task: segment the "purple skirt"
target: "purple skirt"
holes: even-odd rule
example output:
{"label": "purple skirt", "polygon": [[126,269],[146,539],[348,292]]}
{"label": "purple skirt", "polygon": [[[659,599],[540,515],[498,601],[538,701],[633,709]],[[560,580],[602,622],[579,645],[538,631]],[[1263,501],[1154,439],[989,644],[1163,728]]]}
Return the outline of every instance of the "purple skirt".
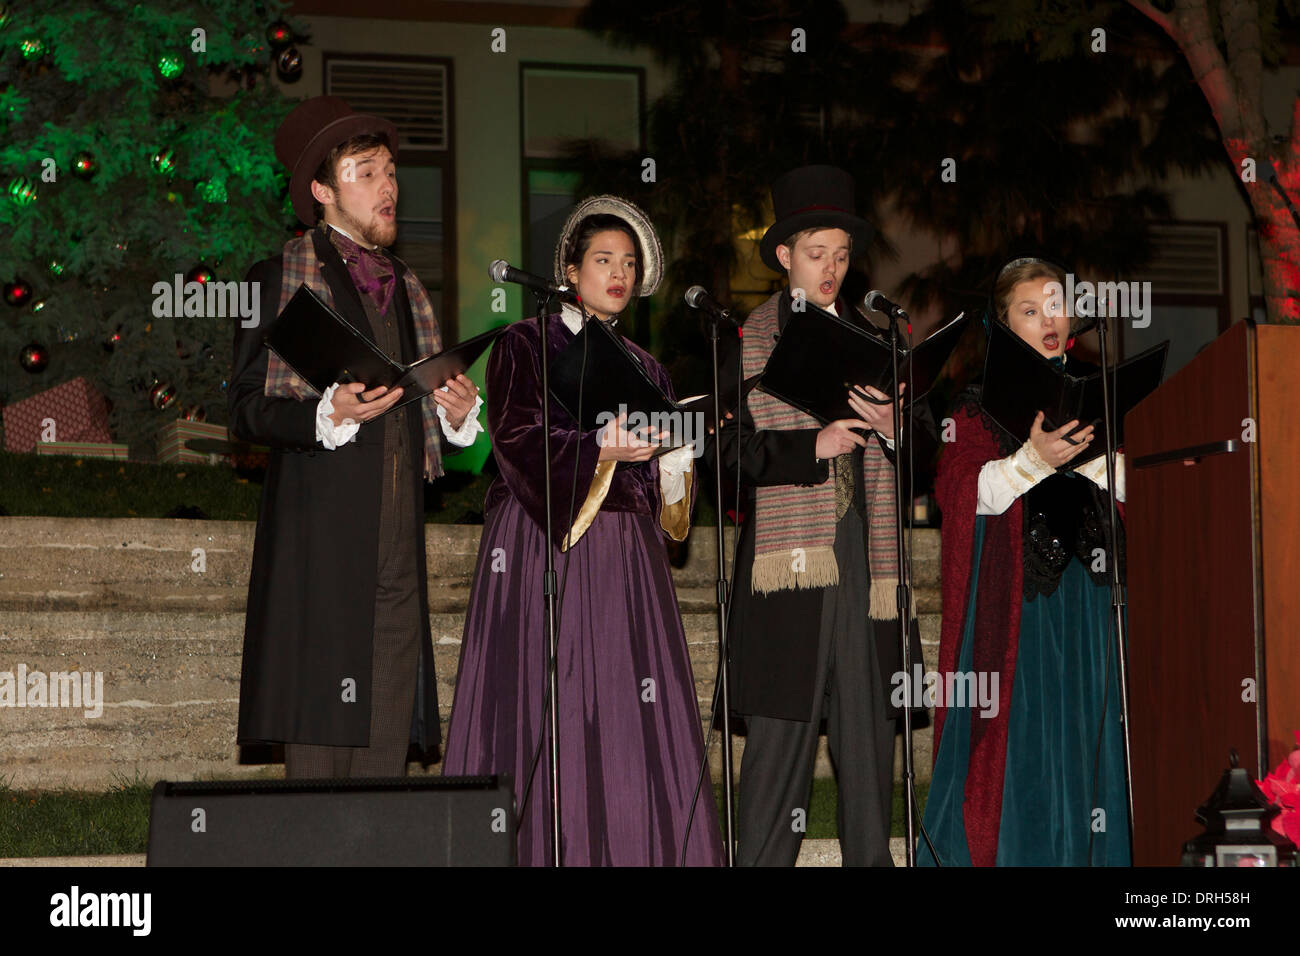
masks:
{"label": "purple skirt", "polygon": [[[651,515],[602,511],[569,554],[556,553],[555,566],[560,586],[558,660],[562,848],[564,865],[678,865],[703,753],[701,721],[682,623],[660,529]],[[512,496],[487,516],[470,598],[443,769],[446,775],[514,773],[517,803],[522,804],[532,758],[542,729],[545,692],[545,608],[542,592],[544,557],[543,533]],[[520,865],[550,864],[550,791],[547,741],[543,743],[530,794],[519,821],[518,842]],[[687,865],[722,865],[722,845],[711,783],[705,774],[684,855]]]}

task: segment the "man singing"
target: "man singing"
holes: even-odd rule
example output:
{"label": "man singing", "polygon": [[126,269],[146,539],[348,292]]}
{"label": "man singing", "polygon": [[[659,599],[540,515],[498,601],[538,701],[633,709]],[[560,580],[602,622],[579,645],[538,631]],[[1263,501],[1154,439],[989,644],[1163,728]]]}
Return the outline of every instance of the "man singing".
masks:
{"label": "man singing", "polygon": [[[466,447],[479,431],[477,387],[462,374],[431,395],[390,412],[403,390],[337,382],[320,396],[262,344],[264,328],[237,330],[229,395],[230,429],[236,437],[271,447],[257,526],[249,589],[241,681],[238,741],[284,743],[286,778],[404,776],[409,743],[425,754],[440,744],[438,705],[427,604],[422,482],[441,476],[441,441]],[[315,228],[286,244],[281,255],[253,265],[246,280],[260,283],[262,314],[276,316],[303,283],[393,358],[406,363],[442,349],[439,328],[427,292],[405,264],[383,250],[396,239],[396,128],[386,120],[354,112],[338,97],[322,96],[303,101],[280,125],[274,151],[290,172],[289,192],[297,217]]]}

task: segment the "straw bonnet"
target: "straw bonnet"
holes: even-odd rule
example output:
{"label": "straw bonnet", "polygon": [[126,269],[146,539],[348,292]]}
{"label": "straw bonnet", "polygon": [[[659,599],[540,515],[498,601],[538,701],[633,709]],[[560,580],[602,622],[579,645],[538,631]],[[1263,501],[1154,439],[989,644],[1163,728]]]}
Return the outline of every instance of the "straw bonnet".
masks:
{"label": "straw bonnet", "polygon": [[657,235],[645,213],[633,203],[612,195],[602,195],[589,198],[576,205],[565,222],[556,247],[554,266],[554,275],[556,283],[568,285],[564,264],[579,224],[590,215],[612,215],[626,222],[638,239],[642,263],[642,280],[637,293],[642,297],[655,293],[663,277],[663,252]]}

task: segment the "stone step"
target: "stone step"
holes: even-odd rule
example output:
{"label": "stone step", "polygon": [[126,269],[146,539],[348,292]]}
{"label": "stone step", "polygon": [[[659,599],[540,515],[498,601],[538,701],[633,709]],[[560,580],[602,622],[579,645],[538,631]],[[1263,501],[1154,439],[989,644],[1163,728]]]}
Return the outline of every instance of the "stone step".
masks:
{"label": "stone step", "polygon": [[[169,607],[219,611],[241,610],[246,595],[255,526],[250,522],[143,519],[95,519],[0,517],[0,608],[18,610]],[[468,525],[426,525],[426,555],[431,591],[446,587],[451,597],[472,582],[482,528]],[[703,592],[702,605],[712,610],[716,563],[716,529],[698,527],[684,545],[675,547],[673,577],[678,590],[698,606],[697,592]],[[938,532],[920,528],[913,539],[914,580],[919,611],[938,610]],[[735,539],[729,528],[725,541],[729,549]]]}
{"label": "stone step", "polygon": [[[121,779],[193,779],[214,776],[279,776],[279,765],[242,765],[234,743],[248,569],[254,526],[247,522],[2,518],[0,522],[0,670],[93,675],[102,677],[102,714],[88,718],[91,700],[74,707],[4,707],[5,763],[0,769],[14,787],[102,789]],[[452,702],[467,602],[480,533],[480,527],[429,525],[428,540],[430,619],[444,730]],[[718,662],[713,529],[697,529],[683,564],[674,573],[702,719],[707,725]],[[928,584],[916,591],[926,669],[937,667],[938,589]],[[921,731],[916,742],[918,776],[929,777],[929,731]],[[715,745],[709,754],[716,780],[721,772],[721,748]],[[823,739],[817,774],[831,773]],[[743,738],[736,738],[736,768],[743,752]]]}
{"label": "stone step", "polygon": [[[20,662],[29,673],[92,674],[91,694],[72,707],[34,706],[4,708],[6,770],[16,787],[98,789],[121,777],[193,779],[214,774],[255,775],[261,767],[240,765],[235,740],[244,618],[242,612],[102,611],[0,612],[0,669],[17,672]],[[701,719],[707,731],[716,674],[716,624],[712,615],[684,615]],[[444,733],[454,694],[463,623],[461,614],[435,613],[430,617]],[[929,778],[929,731],[917,732],[916,755],[918,777]],[[819,777],[831,774],[824,739],[816,766]],[[925,668],[937,666],[937,646],[928,642],[923,647]],[[722,772],[721,750],[716,744],[709,755],[716,780]],[[735,767],[743,756],[743,739],[736,740]],[[101,692],[95,693],[94,675],[99,675]]]}

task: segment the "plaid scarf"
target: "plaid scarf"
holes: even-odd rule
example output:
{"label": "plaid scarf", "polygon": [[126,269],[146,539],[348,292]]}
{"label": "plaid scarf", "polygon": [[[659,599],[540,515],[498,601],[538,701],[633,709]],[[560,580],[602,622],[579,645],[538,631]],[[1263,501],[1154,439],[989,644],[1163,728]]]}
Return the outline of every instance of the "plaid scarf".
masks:
{"label": "plaid scarf", "polygon": [[[760,486],[755,491],[755,555],[751,578],[753,592],[766,594],[777,590],[834,586],[840,582],[834,551],[836,523],[845,508],[845,473],[835,480],[811,486],[790,485]],[[871,581],[869,600],[870,618],[881,620],[897,618],[898,571],[895,546],[894,483],[892,468],[878,442],[870,441],[863,455],[863,478],[868,517],[868,563]],[[780,291],[752,312],[745,323],[742,345],[745,378],[762,373],[778,334],[780,303],[785,293]],[[790,429],[820,427],[814,418],[757,389],[747,399],[756,429]],[[836,469],[844,469],[853,456],[847,454],[836,459]]]}
{"label": "plaid scarf", "polygon": [[[291,240],[284,247],[281,292],[277,315],[283,310],[294,293],[304,284],[323,299],[327,304],[333,306],[332,293],[322,274],[313,241],[314,232],[310,231],[301,236]],[[403,269],[403,277],[414,321],[416,350],[423,356],[442,351],[440,333],[432,305],[423,286],[409,269]],[[301,400],[319,395],[314,388],[302,379],[274,352],[269,352],[264,394],[270,397],[281,397]],[[427,481],[443,475],[440,449],[441,431],[436,403],[430,395],[420,401],[424,438],[424,476]],[[323,230],[329,228],[322,223],[316,229]]]}

